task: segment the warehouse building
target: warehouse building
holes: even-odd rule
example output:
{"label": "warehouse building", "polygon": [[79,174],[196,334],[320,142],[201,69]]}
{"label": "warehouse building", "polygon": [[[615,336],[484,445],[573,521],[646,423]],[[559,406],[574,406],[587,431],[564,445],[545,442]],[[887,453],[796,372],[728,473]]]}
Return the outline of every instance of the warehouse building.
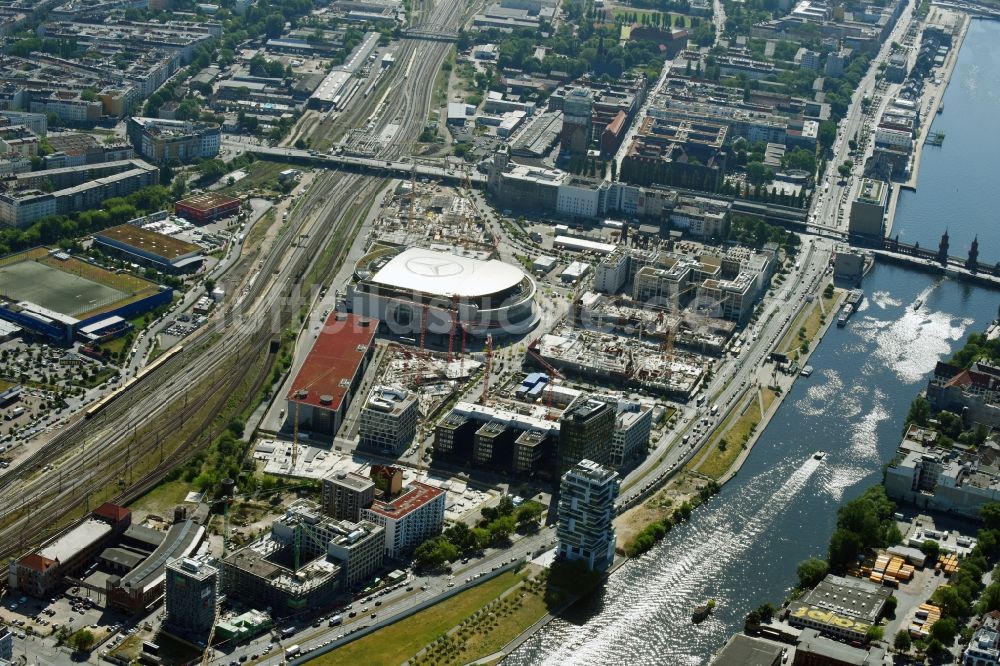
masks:
{"label": "warehouse building", "polygon": [[852,577],[841,577],[830,574],[812,590],[788,605],[788,622],[792,627],[814,629],[826,635],[851,641],[865,642],[868,630],[877,624],[883,613],[887,599],[892,591],[887,587]]}
{"label": "warehouse building", "polygon": [[137,612],[149,609],[161,600],[165,592],[166,568],[168,562],[175,559],[188,557],[197,549],[205,535],[205,528],[191,520],[183,520],[172,525],[160,545],[140,564],[121,577],[115,576],[109,577],[106,583],[107,597],[110,604],[126,612]]}
{"label": "warehouse building", "polygon": [[110,541],[124,533],[131,524],[131,513],[128,509],[106,502],[93,512],[81,523],[47,543],[42,548],[11,562],[8,571],[8,587],[38,597],[45,597],[58,587],[65,576],[75,576],[87,566]]}
{"label": "warehouse building", "polygon": [[376,387],[372,392],[367,402],[362,409],[359,428],[361,445],[378,449],[384,452],[398,454],[402,452],[412,441],[416,433],[417,420],[419,413],[416,395],[401,389],[386,387]]}
{"label": "warehouse building", "polygon": [[205,224],[224,217],[235,215],[239,212],[241,203],[240,199],[213,192],[208,192],[175,202],[175,209],[176,214],[197,224]]}
{"label": "warehouse building", "polygon": [[378,325],[377,320],[339,312],[331,313],[293,382],[287,397],[286,418],[291,425],[297,421],[299,428],[315,434],[335,435],[341,425],[348,408],[356,396],[365,372],[374,355],[375,347],[374,340]]}
{"label": "warehouse building", "polygon": [[205,258],[201,254],[201,248],[197,245],[130,224],[123,224],[98,232],[94,234],[94,243],[104,252],[122,257],[129,261],[151,267],[162,272],[175,274],[196,271],[202,264]]}

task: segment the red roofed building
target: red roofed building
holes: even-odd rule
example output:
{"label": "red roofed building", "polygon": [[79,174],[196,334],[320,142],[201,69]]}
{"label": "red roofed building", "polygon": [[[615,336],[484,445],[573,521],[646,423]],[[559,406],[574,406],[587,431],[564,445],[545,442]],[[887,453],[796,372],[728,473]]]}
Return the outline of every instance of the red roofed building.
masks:
{"label": "red roofed building", "polygon": [[934,411],[945,410],[962,415],[967,428],[977,423],[990,427],[1000,426],[1000,368],[980,359],[966,369],[942,362],[938,363],[928,384],[926,395]]}
{"label": "red roofed building", "polygon": [[13,589],[40,597],[55,587],[61,577],[59,562],[48,558],[36,553],[31,553],[22,557],[13,565],[9,568],[8,579],[8,586]]}
{"label": "red roofed building", "polygon": [[601,138],[600,145],[602,157],[607,158],[615,155],[626,133],[628,116],[624,110],[620,110],[611,122],[607,125],[602,133]]}
{"label": "red roofed building", "polygon": [[396,557],[414,548],[426,539],[439,533],[443,525],[445,506],[445,491],[419,482],[413,482],[403,494],[389,502],[375,501],[371,507],[362,511],[362,518],[385,528],[385,552],[388,557]]}
{"label": "red roofed building", "polygon": [[629,41],[652,42],[656,44],[662,56],[666,58],[674,58],[683,50],[687,48],[689,33],[683,29],[672,29],[664,30],[651,26],[634,25],[630,31]]}
{"label": "red roofed building", "polygon": [[375,352],[374,338],[379,324],[378,320],[335,311],[330,315],[298,373],[287,396],[287,418],[291,424],[297,419],[300,430],[329,435],[335,435],[359,387],[364,373]]}
{"label": "red roofed building", "polygon": [[119,506],[109,502],[106,502],[93,511],[93,516],[109,523],[115,528],[115,532],[119,534],[124,532],[131,524],[131,511],[124,507]]}

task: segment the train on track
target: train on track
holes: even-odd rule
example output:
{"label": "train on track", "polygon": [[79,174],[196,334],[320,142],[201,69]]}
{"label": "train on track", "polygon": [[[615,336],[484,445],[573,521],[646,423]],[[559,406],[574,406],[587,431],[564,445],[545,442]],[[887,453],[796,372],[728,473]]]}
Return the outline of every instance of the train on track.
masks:
{"label": "train on track", "polygon": [[172,358],[183,351],[183,344],[172,348],[163,354],[151,363],[139,371],[134,378],[130,379],[121,386],[102,398],[85,411],[85,419],[90,419],[102,411],[110,404],[117,399],[136,384],[150,374],[156,371]]}

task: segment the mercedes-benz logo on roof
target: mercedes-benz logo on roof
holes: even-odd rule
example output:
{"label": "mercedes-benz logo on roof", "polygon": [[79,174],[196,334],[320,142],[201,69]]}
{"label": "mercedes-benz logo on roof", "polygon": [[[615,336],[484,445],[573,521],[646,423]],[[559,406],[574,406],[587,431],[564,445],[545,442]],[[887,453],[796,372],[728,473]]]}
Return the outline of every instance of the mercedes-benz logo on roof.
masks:
{"label": "mercedes-benz logo on roof", "polygon": [[416,257],[406,261],[406,267],[412,274],[428,277],[445,277],[457,275],[463,272],[463,266],[458,262],[450,259],[433,257]]}

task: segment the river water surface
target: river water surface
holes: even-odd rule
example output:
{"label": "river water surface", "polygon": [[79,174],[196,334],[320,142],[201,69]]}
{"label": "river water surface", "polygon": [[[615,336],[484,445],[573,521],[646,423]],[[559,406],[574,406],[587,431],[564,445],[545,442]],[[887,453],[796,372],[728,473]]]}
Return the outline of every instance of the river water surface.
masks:
{"label": "river water surface", "polygon": [[[908,406],[937,361],[948,357],[971,331],[981,331],[997,313],[998,293],[889,265],[877,265],[865,281],[866,303],[845,328],[832,328],[809,360],[815,374],[797,382],[735,479],[655,548],[616,571],[597,598],[534,635],[504,662],[507,666],[621,664],[701,665],[739,629],[747,612],[764,602],[779,603],[795,581],[795,564],[809,556],[824,556],[838,506],[881,479],[881,468],[894,454]],[[996,183],[1000,142],[1000,22],[973,22],[945,98],[946,109],[933,126],[947,134],[944,147],[925,150],[917,193],[904,193],[895,219],[900,239],[936,246],[944,226],[950,230],[952,255],[964,255],[974,235],[981,240],[980,260],[1000,260],[1000,188]],[[690,623],[691,608],[712,598],[718,602],[715,613],[699,626]],[[822,462],[811,457],[818,448],[829,452]]]}

